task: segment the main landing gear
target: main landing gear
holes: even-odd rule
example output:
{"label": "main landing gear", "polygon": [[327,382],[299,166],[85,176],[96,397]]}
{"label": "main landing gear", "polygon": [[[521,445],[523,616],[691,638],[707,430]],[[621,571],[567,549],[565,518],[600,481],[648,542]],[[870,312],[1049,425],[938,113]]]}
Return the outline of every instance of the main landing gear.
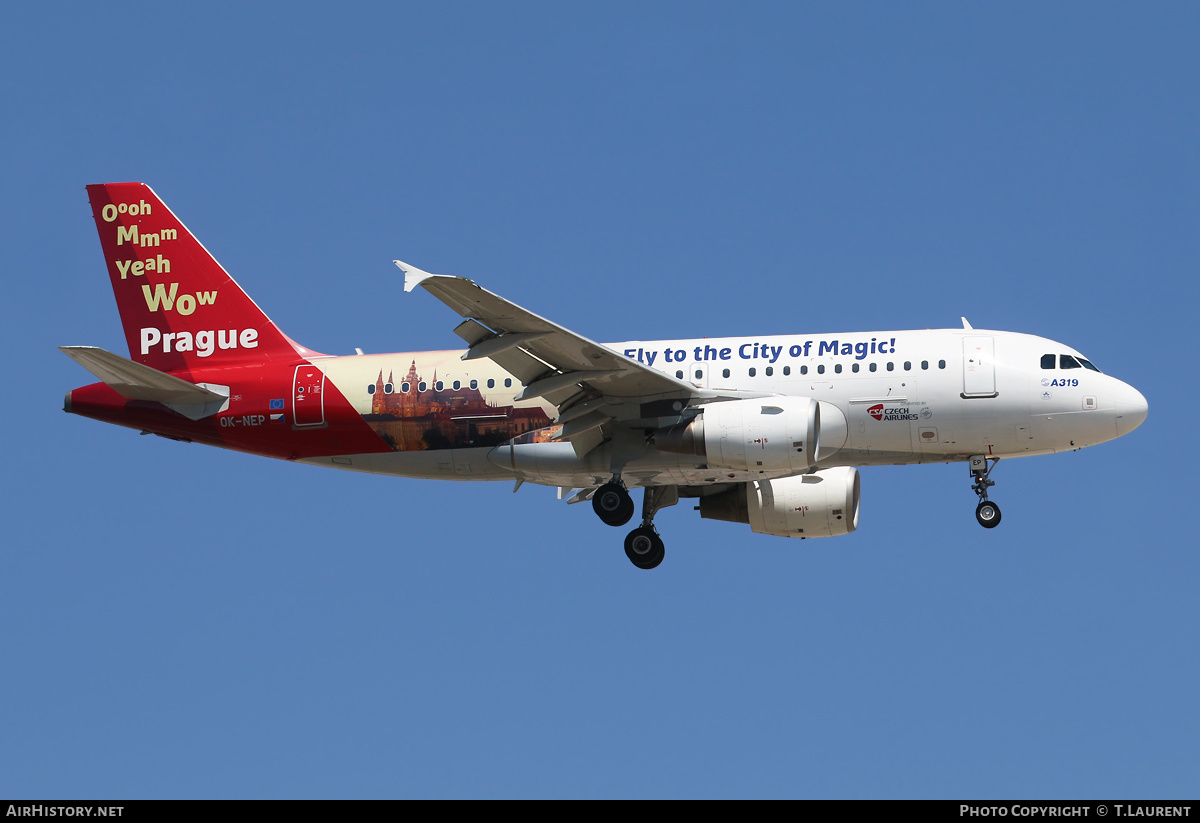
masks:
{"label": "main landing gear", "polygon": [[[653,519],[658,510],[678,502],[678,489],[674,486],[658,486],[644,488],[642,524],[627,534],[624,543],[626,555],[635,566],[641,569],[653,569],[661,563],[665,556],[665,546],[653,524]],[[622,526],[630,520],[634,511],[634,504],[624,484],[615,479],[600,487],[592,496],[593,508],[602,521],[611,526]]]}
{"label": "main landing gear", "polygon": [[638,527],[629,533],[626,537],[624,543],[626,555],[634,565],[640,569],[653,569],[661,563],[665,556],[665,546],[663,541],[652,524]]}
{"label": "main landing gear", "polygon": [[980,525],[989,529],[996,527],[1001,522],[1001,512],[999,506],[988,499],[987,490],[996,483],[988,478],[990,473],[998,462],[998,458],[988,458],[983,455],[974,455],[969,458],[969,466],[971,474],[975,481],[972,488],[980,500],[976,510],[976,518]]}
{"label": "main landing gear", "polygon": [[599,488],[592,496],[592,504],[595,512],[605,524],[616,527],[624,525],[632,518],[635,508],[634,504],[623,483],[618,480],[613,480]]}

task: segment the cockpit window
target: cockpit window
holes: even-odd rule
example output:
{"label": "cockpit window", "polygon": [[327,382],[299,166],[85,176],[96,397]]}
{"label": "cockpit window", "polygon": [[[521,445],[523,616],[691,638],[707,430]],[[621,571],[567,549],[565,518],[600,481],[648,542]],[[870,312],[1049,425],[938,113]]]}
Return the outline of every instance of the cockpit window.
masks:
{"label": "cockpit window", "polygon": [[1053,354],[1045,354],[1041,356],[1040,363],[1042,369],[1047,370],[1052,370],[1056,368],[1066,369],[1072,369],[1083,368],[1094,371],[1099,372],[1101,371],[1089,361],[1082,357],[1064,354],[1055,355]]}

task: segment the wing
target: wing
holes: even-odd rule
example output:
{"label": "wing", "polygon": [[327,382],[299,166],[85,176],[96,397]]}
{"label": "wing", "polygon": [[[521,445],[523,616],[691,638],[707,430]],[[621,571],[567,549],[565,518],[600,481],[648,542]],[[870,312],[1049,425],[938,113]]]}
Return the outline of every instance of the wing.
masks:
{"label": "wing", "polygon": [[412,291],[418,284],[466,319],[453,330],[469,345],[462,359],[488,358],[527,385],[514,399],[544,398],[560,411],[556,422],[564,425],[558,437],[571,440],[577,452],[585,451],[602,441],[601,426],[660,416],[654,412],[659,403],[676,412],[696,400],[717,398],[716,394],[643,365],[522,308],[464,278],[430,274],[400,261],[393,261],[405,274],[405,291]]}

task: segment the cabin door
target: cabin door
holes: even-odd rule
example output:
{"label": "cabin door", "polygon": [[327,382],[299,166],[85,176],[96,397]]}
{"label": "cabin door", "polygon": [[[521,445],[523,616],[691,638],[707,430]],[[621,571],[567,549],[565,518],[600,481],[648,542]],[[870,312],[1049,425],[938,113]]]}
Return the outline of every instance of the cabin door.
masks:
{"label": "cabin door", "polygon": [[297,366],[294,375],[293,398],[293,424],[297,427],[321,426],[325,423],[323,399],[325,376],[321,370],[311,365]]}
{"label": "cabin door", "polygon": [[994,338],[981,336],[969,336],[963,338],[963,396],[967,398],[976,398],[995,397],[997,393],[996,388],[994,350]]}

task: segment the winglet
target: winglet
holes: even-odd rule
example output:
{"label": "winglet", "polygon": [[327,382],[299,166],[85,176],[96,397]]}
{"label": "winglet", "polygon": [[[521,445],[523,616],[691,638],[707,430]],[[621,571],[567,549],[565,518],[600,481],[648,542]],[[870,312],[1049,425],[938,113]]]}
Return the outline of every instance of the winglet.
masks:
{"label": "winglet", "polygon": [[417,286],[426,279],[435,276],[416,267],[399,260],[393,260],[394,264],[404,272],[405,276],[404,291],[409,293]]}
{"label": "winglet", "polygon": [[970,324],[965,317],[961,317],[962,322],[964,330],[973,330],[973,328]]}

